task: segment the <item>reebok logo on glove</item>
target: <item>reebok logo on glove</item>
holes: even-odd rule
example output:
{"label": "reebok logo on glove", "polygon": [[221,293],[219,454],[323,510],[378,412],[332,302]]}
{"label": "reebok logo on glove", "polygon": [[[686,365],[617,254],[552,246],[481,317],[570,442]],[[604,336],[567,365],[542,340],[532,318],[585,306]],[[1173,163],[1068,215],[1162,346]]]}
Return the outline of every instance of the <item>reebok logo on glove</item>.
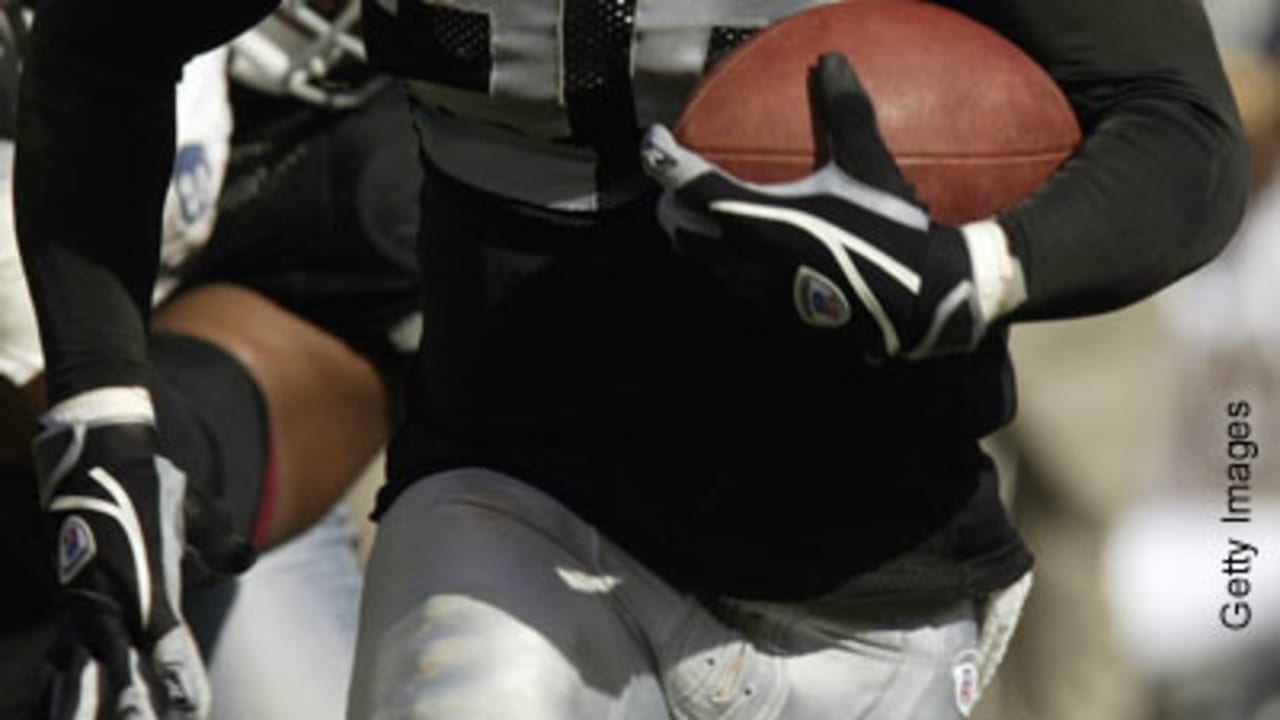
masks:
{"label": "reebok logo on glove", "polygon": [[847,299],[835,284],[819,272],[807,266],[802,265],[797,269],[794,285],[794,296],[797,312],[804,321],[811,326],[833,328],[846,324],[853,315]]}
{"label": "reebok logo on glove", "polygon": [[65,518],[59,531],[58,554],[58,577],[61,584],[67,584],[93,559],[97,551],[97,546],[92,530],[86,521],[78,515],[70,515]]}

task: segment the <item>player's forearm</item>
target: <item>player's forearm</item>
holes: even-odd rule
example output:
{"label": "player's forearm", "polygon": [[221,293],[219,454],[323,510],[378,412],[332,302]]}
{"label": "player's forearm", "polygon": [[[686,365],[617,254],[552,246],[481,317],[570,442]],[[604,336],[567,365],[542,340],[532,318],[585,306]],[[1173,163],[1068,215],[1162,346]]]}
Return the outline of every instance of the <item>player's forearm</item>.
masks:
{"label": "player's forearm", "polygon": [[163,200],[171,171],[174,148],[174,88],[183,63],[194,54],[229,39],[272,9],[272,0],[230,0],[177,3],[155,0],[119,3],[108,0],[42,0],[23,69],[15,178],[15,207],[23,260],[38,315],[49,380],[50,401],[56,402],[78,392],[106,385],[142,386],[144,380],[145,330],[158,258]]}
{"label": "player's forearm", "polygon": [[1033,198],[1003,218],[1026,275],[1028,297],[1016,315],[1022,318],[1051,318],[1109,311],[1149,295],[1213,258],[1230,237],[1243,212],[1248,176],[1247,148],[1238,130],[1212,117],[1194,117],[1198,111],[1166,100],[1137,101],[1133,110],[1107,119],[1091,133],[1080,153]]}
{"label": "player's forearm", "polygon": [[1247,152],[1237,113],[1200,3],[1162,0],[1078,0],[1067,3],[1046,3],[1039,0],[992,0],[955,5],[1015,40],[1050,72],[1067,94],[1086,134],[1078,155],[1030,199],[1003,218],[1022,261],[1028,295],[1016,316],[1022,318],[1062,317],[1110,310],[1149,294],[1210,259],[1226,242],[1242,214],[1247,180]]}
{"label": "player's forearm", "polygon": [[83,29],[56,11],[59,4],[51,3],[35,25],[21,83],[18,148],[15,164],[15,206],[20,248],[40,324],[53,403],[83,390],[106,385],[143,385],[144,325],[157,263],[162,202],[171,169],[173,149],[173,71],[139,72],[77,42]]}

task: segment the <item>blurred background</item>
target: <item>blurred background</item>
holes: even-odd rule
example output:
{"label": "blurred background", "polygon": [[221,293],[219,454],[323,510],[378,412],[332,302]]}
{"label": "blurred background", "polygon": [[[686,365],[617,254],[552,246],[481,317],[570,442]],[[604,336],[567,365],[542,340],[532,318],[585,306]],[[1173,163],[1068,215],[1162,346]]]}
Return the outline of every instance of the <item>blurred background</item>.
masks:
{"label": "blurred background", "polygon": [[[1036,583],[1011,651],[976,715],[986,720],[1280,720],[1280,490],[1277,479],[1280,436],[1280,182],[1274,181],[1280,155],[1280,0],[1205,0],[1252,143],[1255,181],[1245,220],[1232,245],[1213,263],[1150,300],[1096,319],[1017,326],[1012,337],[1020,394],[1019,420],[989,442],[1009,480],[1005,489],[1017,523],[1037,556]],[[1248,464],[1249,481],[1237,487],[1237,509],[1249,506],[1249,523],[1226,523],[1231,415],[1228,404],[1247,403],[1249,415],[1233,432],[1250,435],[1236,450]],[[1222,571],[1233,538],[1257,549],[1239,554],[1238,569],[1249,554],[1248,595]],[[1223,626],[1222,607],[1247,601],[1250,623],[1237,631]]]}

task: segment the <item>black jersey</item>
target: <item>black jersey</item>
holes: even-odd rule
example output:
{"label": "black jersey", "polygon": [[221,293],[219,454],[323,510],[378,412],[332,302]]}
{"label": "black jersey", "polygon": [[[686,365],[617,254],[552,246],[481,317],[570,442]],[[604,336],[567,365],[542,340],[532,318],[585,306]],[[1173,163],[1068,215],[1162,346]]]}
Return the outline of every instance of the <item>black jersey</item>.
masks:
{"label": "black jersey", "polygon": [[404,424],[388,452],[389,484],[379,500],[385,508],[406,485],[438,470],[474,464],[502,470],[555,496],[671,581],[697,591],[775,599],[820,595],[918,549],[925,554],[870,580],[876,593],[979,592],[1009,582],[1028,566],[1028,557],[1004,519],[988,464],[975,442],[1009,418],[1013,399],[1002,332],[995,332],[976,353],[939,360],[871,366],[825,339],[763,321],[757,309],[727,294],[715,280],[675,254],[656,222],[651,196],[589,218],[524,206],[475,190],[435,170],[428,173],[424,198],[425,333]]}
{"label": "black jersey", "polygon": [[[1017,573],[1028,561],[1002,516],[974,438],[1007,420],[1014,400],[999,330],[968,357],[874,367],[765,323],[671,254],[652,222],[652,187],[636,172],[635,141],[642,123],[668,117],[720,43],[767,22],[810,3],[659,0],[528,2],[366,2],[372,56],[428,85],[415,90],[425,151],[437,166],[424,191],[427,336],[410,398],[410,419],[392,449],[392,473],[400,485],[430,470],[476,462],[508,470],[548,490],[691,590],[791,598],[845,587],[847,593],[981,591]],[[1150,293],[1207,260],[1229,236],[1243,209],[1246,147],[1203,12],[1192,0],[989,1],[953,4],[1010,37],[1046,68],[1065,90],[1087,135],[1081,150],[1038,193],[1000,218],[1023,265],[1029,294],[1017,318],[1063,317],[1108,310]],[[195,32],[159,0],[121,8],[101,0],[45,0],[23,83],[18,209],[56,397],[99,384],[125,384],[140,374],[139,290],[147,283],[153,184],[167,173],[166,82],[184,54],[266,4],[256,0],[186,3],[183,13],[210,14]],[[94,160],[128,156],[137,174],[87,201],[121,232],[105,235],[94,215],[60,213],[86,181],[72,171],[87,153]],[[132,16],[152,12],[172,30],[144,43],[124,43]],[[519,174],[530,188],[553,190],[552,202],[488,182],[503,173]],[[90,143],[105,115],[120,143],[101,149]],[[104,251],[104,235],[132,249]]]}

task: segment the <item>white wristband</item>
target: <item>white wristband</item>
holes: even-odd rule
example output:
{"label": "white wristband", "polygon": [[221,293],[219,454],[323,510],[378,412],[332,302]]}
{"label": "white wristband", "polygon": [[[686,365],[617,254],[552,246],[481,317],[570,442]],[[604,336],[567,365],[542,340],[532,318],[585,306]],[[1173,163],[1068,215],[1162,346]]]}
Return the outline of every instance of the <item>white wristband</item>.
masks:
{"label": "white wristband", "polygon": [[984,326],[1011,312],[1026,300],[1026,287],[1021,265],[1018,259],[1009,252],[1007,235],[995,220],[988,219],[967,224],[960,228],[969,252],[973,281]]}
{"label": "white wristband", "polygon": [[100,424],[105,422],[118,423],[154,423],[155,415],[149,393],[144,386],[115,386],[95,389],[75,395],[54,405],[42,417],[47,424]]}

